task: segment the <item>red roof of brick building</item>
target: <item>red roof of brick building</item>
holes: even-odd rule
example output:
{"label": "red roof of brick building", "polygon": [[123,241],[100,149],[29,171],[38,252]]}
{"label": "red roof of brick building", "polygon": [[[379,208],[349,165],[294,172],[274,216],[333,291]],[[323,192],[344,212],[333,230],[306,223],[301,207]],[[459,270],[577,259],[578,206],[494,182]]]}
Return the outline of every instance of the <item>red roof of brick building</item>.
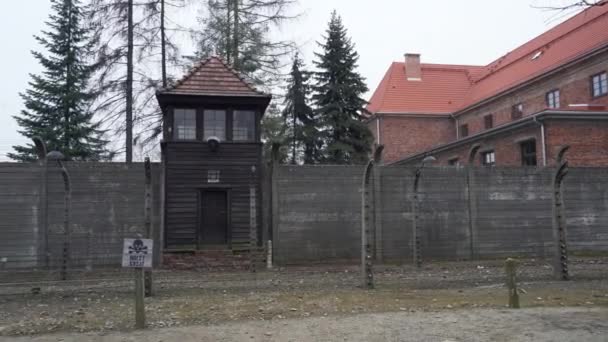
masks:
{"label": "red roof of brick building", "polygon": [[270,96],[256,89],[242,76],[217,57],[213,56],[202,61],[181,79],[172,86],[160,91],[161,94],[191,95],[206,96],[243,96],[268,97]]}
{"label": "red roof of brick building", "polygon": [[372,113],[380,112],[385,113],[405,113],[443,114],[453,112],[465,104],[465,99],[471,87],[473,78],[483,72],[483,67],[430,64],[421,64],[421,81],[407,81],[404,62],[393,62],[371,99],[367,109]]}
{"label": "red roof of brick building", "polygon": [[567,20],[503,56],[486,66],[468,66],[433,64],[421,64],[422,81],[408,81],[405,75],[405,62],[393,62],[371,98],[367,109],[372,113],[402,113],[447,114],[457,112],[501,93],[553,70],[603,47],[608,46],[608,1],[606,5],[592,7]]}

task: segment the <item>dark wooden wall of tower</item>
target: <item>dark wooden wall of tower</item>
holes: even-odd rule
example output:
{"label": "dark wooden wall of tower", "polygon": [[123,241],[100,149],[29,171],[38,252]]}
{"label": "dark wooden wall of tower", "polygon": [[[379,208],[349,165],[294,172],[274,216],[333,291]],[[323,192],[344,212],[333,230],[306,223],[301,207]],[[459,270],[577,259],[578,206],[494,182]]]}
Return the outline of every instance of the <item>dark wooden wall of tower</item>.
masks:
{"label": "dark wooden wall of tower", "polygon": [[[162,99],[164,117],[162,150],[165,187],[164,248],[171,250],[188,250],[205,248],[205,242],[201,234],[201,192],[208,190],[227,191],[229,204],[228,223],[228,237],[227,246],[233,249],[248,248],[251,240],[250,229],[250,186],[254,186],[256,190],[256,216],[258,243],[261,242],[262,213],[261,202],[262,143],[260,141],[260,121],[269,98],[216,98],[210,97],[172,96]],[[226,109],[226,141],[221,142],[215,152],[203,138],[203,117],[205,109]],[[247,142],[231,142],[232,110],[252,110],[256,112],[255,141]],[[173,126],[173,108],[196,109],[196,140],[175,140],[169,128]],[[219,171],[221,180],[217,183],[208,183],[208,170]]]}
{"label": "dark wooden wall of tower", "polygon": [[[217,152],[212,152],[207,144],[202,142],[174,142],[167,143],[165,149],[166,157],[165,161],[166,193],[166,216],[165,235],[167,248],[177,248],[181,247],[192,248],[196,247],[199,241],[198,230],[200,223],[200,205],[199,200],[200,192],[205,189],[224,189],[228,191],[230,204],[229,227],[229,240],[233,246],[249,244],[250,238],[250,186],[254,183],[257,190],[257,206],[259,212],[260,204],[260,176],[261,145],[257,144],[221,144]],[[207,170],[220,170],[220,183],[212,184],[207,183]],[[252,174],[252,166],[256,167],[256,172]],[[258,214],[258,228],[261,214]]]}

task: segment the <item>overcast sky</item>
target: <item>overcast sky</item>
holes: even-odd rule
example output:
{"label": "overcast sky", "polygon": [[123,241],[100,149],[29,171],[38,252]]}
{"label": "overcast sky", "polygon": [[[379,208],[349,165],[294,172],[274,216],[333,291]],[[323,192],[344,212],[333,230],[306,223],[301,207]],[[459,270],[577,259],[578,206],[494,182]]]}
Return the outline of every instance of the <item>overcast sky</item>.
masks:
{"label": "overcast sky", "polygon": [[[370,92],[374,90],[391,62],[402,59],[405,52],[421,53],[422,62],[434,63],[485,65],[516,47],[559,23],[572,14],[572,10],[566,14],[534,8],[571,2],[575,0],[440,0],[426,1],[404,0],[301,0],[297,10],[303,14],[299,19],[284,26],[280,34],[294,39],[301,48],[306,64],[310,66],[314,51],[318,49],[316,44],[326,28],[331,11],[335,8],[343,19],[345,25],[360,55],[359,70],[367,80]],[[19,112],[23,105],[18,93],[26,89],[29,78],[28,73],[40,72],[40,67],[32,57],[30,51],[38,48],[33,36],[42,30],[50,8],[50,0],[20,0],[7,2],[0,13],[0,46],[4,47],[0,59],[1,76],[0,89],[0,160],[5,160],[5,154],[12,150],[11,145],[24,143],[24,138],[17,132],[18,128],[12,116]],[[191,21],[192,15],[184,14],[184,21]]]}

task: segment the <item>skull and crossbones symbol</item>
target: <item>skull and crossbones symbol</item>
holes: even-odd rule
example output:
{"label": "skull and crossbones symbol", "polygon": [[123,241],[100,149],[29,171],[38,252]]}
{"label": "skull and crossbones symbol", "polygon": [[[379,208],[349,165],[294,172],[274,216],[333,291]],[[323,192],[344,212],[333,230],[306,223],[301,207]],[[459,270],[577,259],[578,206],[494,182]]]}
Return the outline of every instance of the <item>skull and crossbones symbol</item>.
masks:
{"label": "skull and crossbones symbol", "polygon": [[128,247],[129,251],[129,254],[147,254],[147,251],[148,247],[144,245],[142,240],[138,239],[137,239],[133,241],[133,245]]}

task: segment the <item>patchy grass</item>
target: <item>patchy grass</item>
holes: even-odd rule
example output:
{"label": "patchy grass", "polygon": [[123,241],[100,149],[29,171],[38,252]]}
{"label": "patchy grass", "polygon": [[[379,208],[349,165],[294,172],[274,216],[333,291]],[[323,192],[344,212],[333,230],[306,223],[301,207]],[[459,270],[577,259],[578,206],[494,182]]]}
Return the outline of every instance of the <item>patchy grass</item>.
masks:
{"label": "patchy grass", "polygon": [[[406,267],[377,268],[377,285],[375,290],[358,289],[359,275],[355,267],[334,269],[330,271],[301,269],[290,272],[265,272],[253,277],[249,274],[193,274],[180,278],[172,274],[165,274],[157,279],[157,292],[154,297],[146,298],[146,311],[148,326],[161,327],[201,324],[215,324],[233,321],[256,320],[279,320],[291,318],[350,315],[362,313],[431,311],[476,308],[504,308],[507,302],[507,291],[503,284],[503,262],[490,261],[483,263],[439,263],[426,265],[422,270]],[[63,331],[103,331],[132,329],[134,320],[134,299],[129,286],[121,288],[94,287],[77,291],[44,291],[37,295],[24,290],[22,294],[0,295],[0,335],[27,335]],[[520,271],[521,307],[592,306],[608,306],[608,274],[604,275],[606,268],[605,260],[578,263],[575,268],[580,276],[574,281],[562,282],[551,280],[551,270],[543,263],[523,262]]]}
{"label": "patchy grass", "polygon": [[[149,326],[159,327],[198,324],[216,324],[230,321],[282,319],[300,317],[346,315],[377,312],[449,310],[463,308],[503,308],[507,300],[507,288],[497,285],[458,289],[412,289],[389,286],[368,290],[353,288],[321,289],[267,290],[245,292],[211,291],[203,289],[187,289],[180,291],[162,292],[154,297],[146,299],[146,313]],[[34,334],[59,331],[79,331],[127,330],[133,327],[133,297],[127,294],[112,296],[92,293],[85,295],[70,297],[30,297],[3,303],[2,335]],[[521,307],[574,306],[608,306],[608,284],[605,280],[584,282],[563,282],[522,284]]]}

